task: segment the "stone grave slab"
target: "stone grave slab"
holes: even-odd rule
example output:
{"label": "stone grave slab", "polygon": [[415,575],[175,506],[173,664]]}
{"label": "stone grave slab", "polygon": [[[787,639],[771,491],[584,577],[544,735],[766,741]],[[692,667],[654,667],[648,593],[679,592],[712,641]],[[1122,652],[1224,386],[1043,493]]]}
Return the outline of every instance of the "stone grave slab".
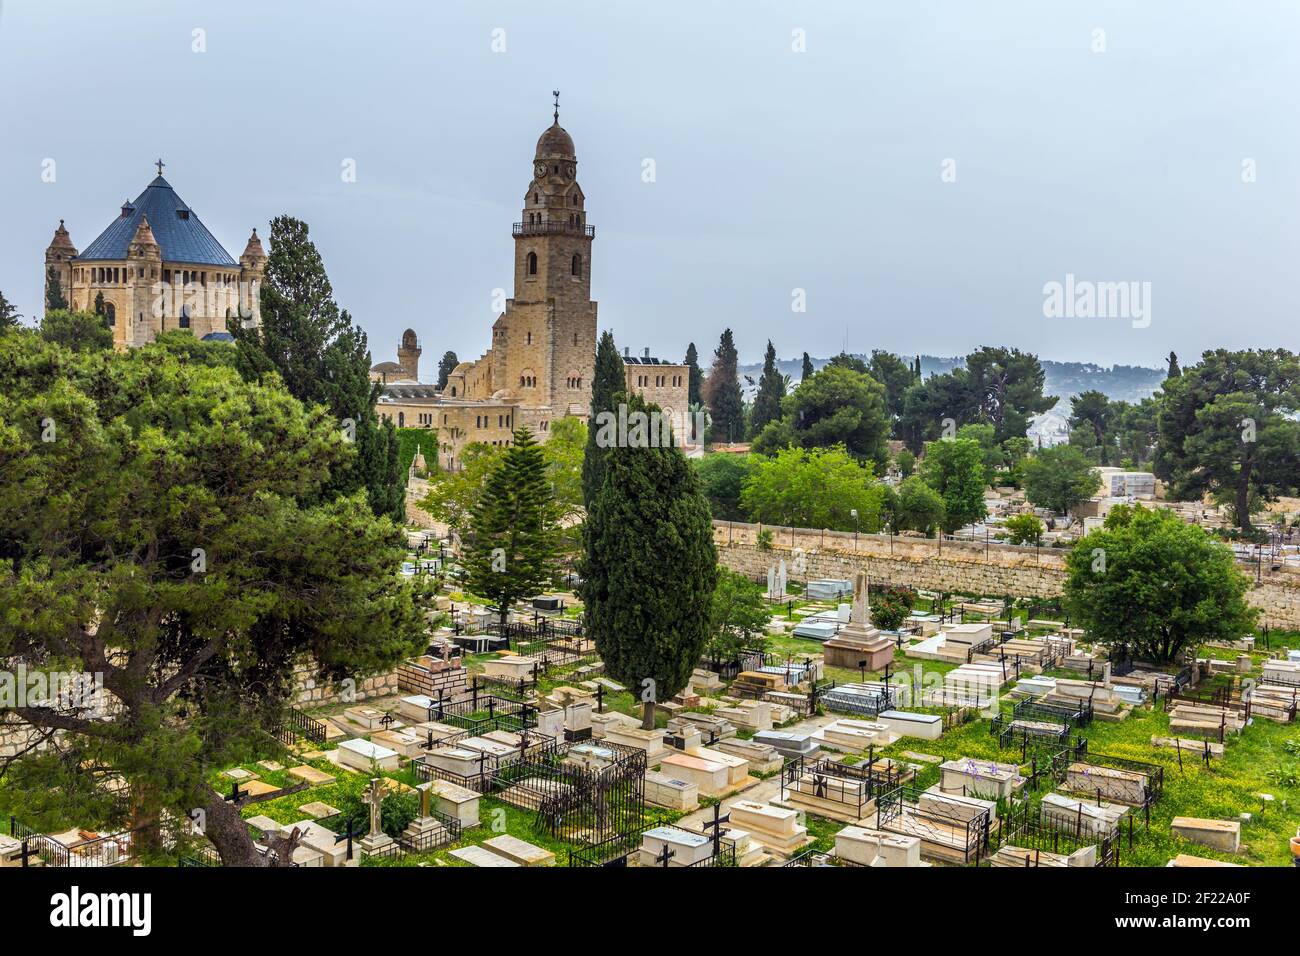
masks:
{"label": "stone grave slab", "polygon": [[309,765],[304,764],[297,767],[290,768],[287,772],[291,777],[314,786],[330,783],[336,780],[334,776]]}
{"label": "stone grave slab", "polygon": [[475,867],[517,867],[521,865],[482,846],[472,845],[450,851],[450,855],[455,857]]}
{"label": "stone grave slab", "polygon": [[554,864],[556,854],[508,834],[504,834],[484,841],[484,845],[494,852],[522,866],[549,866]]}

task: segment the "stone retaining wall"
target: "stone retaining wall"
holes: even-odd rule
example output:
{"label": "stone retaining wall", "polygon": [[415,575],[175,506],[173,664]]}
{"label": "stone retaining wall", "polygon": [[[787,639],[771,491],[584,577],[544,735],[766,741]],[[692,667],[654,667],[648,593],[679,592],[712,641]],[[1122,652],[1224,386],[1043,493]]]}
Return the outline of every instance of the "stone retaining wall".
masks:
{"label": "stone retaining wall", "polygon": [[[873,535],[768,526],[773,533],[771,550],[757,548],[759,525],[714,521],[714,539],[722,564],[757,581],[765,581],[768,568],[785,559],[790,579],[849,578],[860,568],[874,581],[895,583],[923,589],[1000,597],[1010,594],[1018,598],[1055,598],[1061,595],[1066,575],[1064,550],[1013,546],[988,542],[955,542],[899,536]],[[1262,609],[1261,623],[1277,628],[1300,631],[1300,574],[1265,572],[1246,597],[1250,603]],[[1241,566],[1244,573],[1255,570]]]}

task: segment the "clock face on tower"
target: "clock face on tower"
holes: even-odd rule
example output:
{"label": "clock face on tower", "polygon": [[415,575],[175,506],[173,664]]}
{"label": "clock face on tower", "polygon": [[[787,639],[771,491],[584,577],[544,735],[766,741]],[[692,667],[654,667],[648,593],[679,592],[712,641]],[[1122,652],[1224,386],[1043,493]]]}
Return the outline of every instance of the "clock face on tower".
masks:
{"label": "clock face on tower", "polygon": [[539,161],[535,163],[535,173],[537,178],[540,179],[545,177],[548,171],[548,165],[544,162]]}

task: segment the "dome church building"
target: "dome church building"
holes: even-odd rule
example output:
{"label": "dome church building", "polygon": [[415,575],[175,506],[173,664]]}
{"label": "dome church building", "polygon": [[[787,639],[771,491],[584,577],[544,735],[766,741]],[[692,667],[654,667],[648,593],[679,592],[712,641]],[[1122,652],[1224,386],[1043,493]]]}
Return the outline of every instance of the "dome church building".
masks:
{"label": "dome church building", "polygon": [[[592,251],[596,229],[588,222],[585,195],[577,179],[577,158],[573,139],[558,122],[558,105],[553,123],[538,139],[520,219],[513,224],[514,258],[514,293],[492,326],[490,346],[480,358],[455,366],[442,389],[418,381],[419,348],[414,331],[405,331],[396,362],[384,362],[373,367],[370,376],[384,386],[375,411],[398,426],[437,428],[440,467],[455,471],[462,450],[470,443],[509,445],[514,428],[526,426],[543,442],[556,418],[588,415],[597,339],[597,303],[591,299]],[[652,359],[647,353],[627,362],[628,388],[660,406],[666,418],[687,414],[688,374],[686,365]]]}
{"label": "dome church building", "polygon": [[255,228],[238,261],[228,253],[162,175],[163,163],[158,160],[158,174],[135,200],[123,202],[119,214],[84,251],[78,252],[62,219],[45,254],[45,289],[48,302],[55,287],[69,309],[100,312],[113,330],[115,347],[121,349],[146,344],[165,331],[184,329],[201,338],[229,339],[228,328],[236,321],[255,323],[260,320],[259,289],[267,258]]}

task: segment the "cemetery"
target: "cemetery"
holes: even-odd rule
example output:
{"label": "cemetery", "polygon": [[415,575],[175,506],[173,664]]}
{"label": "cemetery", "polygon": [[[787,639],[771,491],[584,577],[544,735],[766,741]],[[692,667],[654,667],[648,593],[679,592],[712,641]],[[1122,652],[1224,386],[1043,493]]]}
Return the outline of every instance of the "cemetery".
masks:
{"label": "cemetery", "polygon": [[[1029,625],[994,619],[1006,609],[995,601],[931,599],[904,628],[885,633],[872,625],[864,576],[798,584],[776,567],[765,596],[778,608],[764,648],[729,660],[701,659],[686,689],[657,707],[655,727],[645,730],[634,693],[604,675],[600,655],[582,632],[581,617],[544,616],[532,605],[512,610],[506,626],[462,595],[427,651],[397,666],[392,693],[293,708],[268,737],[267,749],[213,777],[213,786],[236,805],[258,844],[297,831],[293,866],[651,867],[808,866],[831,867],[1230,865],[1289,862],[1296,799],[1284,777],[1266,778],[1254,766],[1294,725],[1300,688],[1292,682],[1295,658],[1258,647],[1211,649],[1181,672],[1147,667],[1088,646],[1076,629],[1029,615]],[[2,866],[118,866],[133,863],[132,836],[65,828],[38,831],[15,814],[0,844]],[[173,820],[168,840],[180,866],[220,866],[212,846]],[[1206,817],[1194,796],[1206,785],[1236,793],[1237,816]],[[575,594],[553,601],[580,616]]]}

